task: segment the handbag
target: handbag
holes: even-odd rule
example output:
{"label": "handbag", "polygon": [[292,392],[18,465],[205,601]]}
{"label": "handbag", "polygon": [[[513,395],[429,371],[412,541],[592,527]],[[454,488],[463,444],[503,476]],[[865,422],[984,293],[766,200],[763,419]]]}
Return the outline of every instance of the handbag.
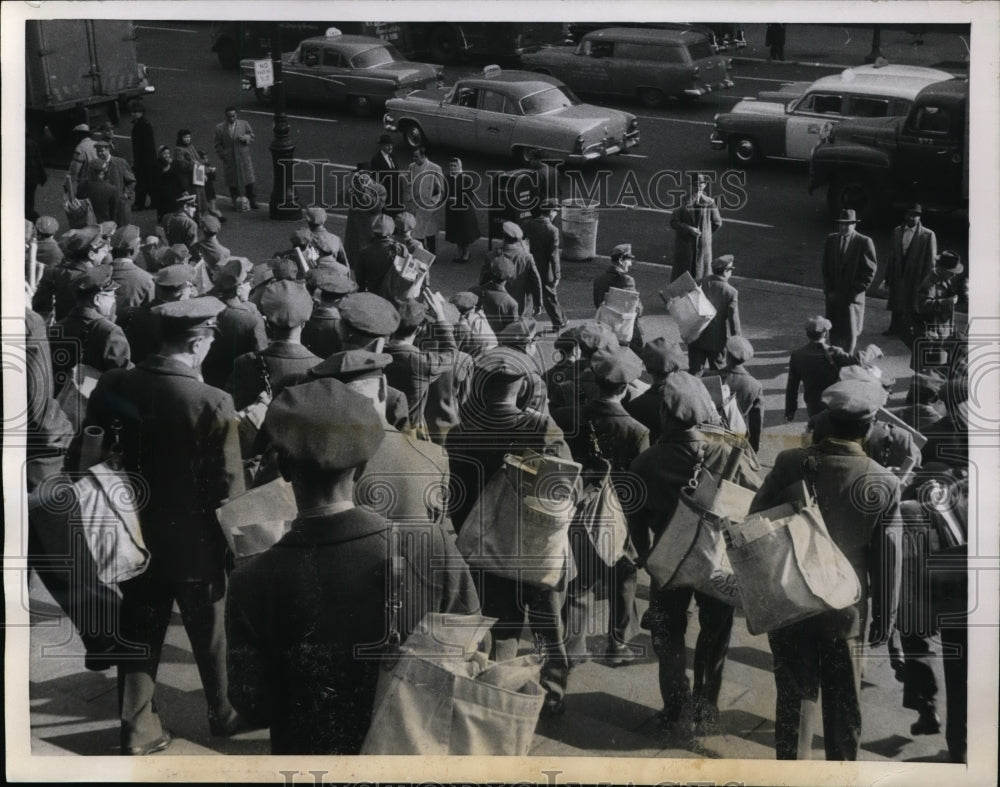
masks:
{"label": "handbag", "polygon": [[[610,464],[607,464],[603,475],[597,483],[588,485],[576,507],[570,527],[570,538],[577,566],[598,567],[598,561],[607,566],[612,566],[625,555],[628,536],[627,521],[610,476]],[[574,537],[576,531],[586,534],[584,538]]]}
{"label": "handbag", "polygon": [[496,619],[473,615],[429,613],[400,647],[398,657],[391,660],[391,669],[380,674],[373,717],[360,753],[398,755],[478,755],[527,756],[546,693],[539,683],[542,658],[533,654],[500,662],[489,661],[480,647]]}
{"label": "handbag", "polygon": [[92,466],[74,485],[78,503],[78,519],[86,544],[94,559],[99,580],[106,584],[119,583],[138,576],[146,570],[150,557],[142,536],[138,515],[139,491],[128,474],[115,467],[113,462],[105,462]]}
{"label": "handbag", "polygon": [[740,606],[740,600],[722,532],[724,524],[731,519],[741,520],[749,509],[754,492],[732,482],[743,456],[743,448],[736,444],[731,450],[719,482],[699,461],[688,484],[681,492],[676,510],[665,530],[653,547],[645,565],[647,572],[663,587],[689,587],[733,606]]}
{"label": "handbag", "polygon": [[740,522],[730,522],[725,529],[727,551],[742,602],[748,629],[754,635],[773,631],[821,613],[849,608],[861,599],[861,587],[855,570],[830,536],[810,484],[802,480],[782,492],[783,503],[755,514]]}

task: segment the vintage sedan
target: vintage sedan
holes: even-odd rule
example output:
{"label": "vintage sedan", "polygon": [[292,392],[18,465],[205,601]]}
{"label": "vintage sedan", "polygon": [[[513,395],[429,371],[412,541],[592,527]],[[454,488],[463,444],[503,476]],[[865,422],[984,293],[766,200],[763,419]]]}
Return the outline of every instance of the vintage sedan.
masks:
{"label": "vintage sedan", "polygon": [[578,163],[599,159],[629,150],[639,142],[638,120],[633,114],[582,103],[566,86],[553,77],[522,71],[502,71],[496,66],[490,66],[480,75],[463,78],[449,89],[421,90],[387,102],[384,125],[387,131],[399,131],[410,148],[438,143],[527,161],[535,149],[549,158]]}
{"label": "vintage sedan", "polygon": [[847,69],[839,74],[821,78],[811,83],[789,83],[780,90],[761,93],[757,100],[749,99],[740,102],[729,112],[716,115],[710,143],[714,150],[728,150],[731,162],[737,166],[749,166],[764,158],[779,158],[808,161],[813,149],[840,120],[851,118],[901,117],[906,115],[917,93],[927,85],[952,78],[951,74],[935,69],[911,66],[876,64]]}
{"label": "vintage sedan", "polygon": [[[408,61],[392,45],[377,37],[342,34],[337,28],[331,28],[323,35],[304,39],[293,52],[282,53],[282,68],[286,100],[292,102],[345,105],[356,114],[367,114],[371,109],[382,107],[388,99],[405,95],[413,91],[437,85],[441,83],[441,66]],[[245,59],[240,62],[244,89],[254,89],[258,101],[269,105],[273,99],[272,88],[256,86],[254,60]]]}

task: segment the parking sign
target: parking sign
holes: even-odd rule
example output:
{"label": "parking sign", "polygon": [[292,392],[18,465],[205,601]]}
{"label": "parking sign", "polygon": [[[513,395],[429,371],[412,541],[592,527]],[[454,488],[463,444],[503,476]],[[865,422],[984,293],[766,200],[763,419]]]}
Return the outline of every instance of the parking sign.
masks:
{"label": "parking sign", "polygon": [[273,63],[270,59],[254,60],[255,80],[256,87],[261,88],[271,87],[274,83]]}

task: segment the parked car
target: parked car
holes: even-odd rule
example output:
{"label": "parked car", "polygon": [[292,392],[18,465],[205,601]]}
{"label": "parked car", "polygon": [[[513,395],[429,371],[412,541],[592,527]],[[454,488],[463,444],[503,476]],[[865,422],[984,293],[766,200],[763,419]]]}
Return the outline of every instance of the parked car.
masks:
{"label": "parked car", "polygon": [[566,24],[566,44],[578,44],[586,34],[599,30],[609,28],[628,28],[651,29],[686,30],[700,33],[706,36],[715,52],[719,51],[721,47],[716,38],[715,26],[707,24],[692,23],[658,22],[575,22]]}
{"label": "parked car", "polygon": [[[374,108],[383,106],[388,99],[405,95],[413,91],[439,84],[441,80],[441,66],[407,61],[394,46],[377,37],[344,34],[332,27],[324,36],[316,36],[303,40],[294,51],[281,54],[286,100],[290,102],[329,103],[348,106],[355,114],[365,114]],[[272,87],[258,88],[255,83],[254,60],[246,59],[240,62],[244,89],[254,89],[259,102],[268,104],[273,100]]]}
{"label": "parked car", "polygon": [[637,99],[646,107],[659,107],[669,97],[695,98],[715,90],[732,87],[727,60],[715,54],[706,36],[690,30],[623,28],[606,28],[586,34],[577,46],[550,46],[522,57],[523,66],[536,72],[554,75],[579,93]]}
{"label": "parked car", "polygon": [[410,148],[435,143],[500,155],[509,155],[520,161],[527,161],[536,149],[546,157],[579,163],[602,158],[631,149],[639,142],[638,118],[629,113],[582,103],[561,81],[549,76],[518,70],[501,71],[497,66],[488,66],[482,74],[460,79],[453,87],[423,90],[387,102],[384,125],[387,131],[399,131]]}
{"label": "parked car", "polygon": [[757,100],[743,100],[729,112],[715,115],[715,128],[710,138],[712,149],[729,151],[731,162],[738,166],[749,166],[764,158],[808,160],[813,149],[839,121],[849,118],[872,118],[905,116],[918,92],[926,86],[952,77],[949,73],[935,69],[902,65],[867,65],[845,70],[839,74],[821,78],[811,83],[789,83],[780,90],[763,92]]}

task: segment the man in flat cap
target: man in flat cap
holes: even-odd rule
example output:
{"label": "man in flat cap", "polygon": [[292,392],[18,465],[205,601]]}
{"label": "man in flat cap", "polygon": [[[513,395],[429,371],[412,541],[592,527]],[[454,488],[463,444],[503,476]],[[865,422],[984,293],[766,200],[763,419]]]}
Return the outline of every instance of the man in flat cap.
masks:
{"label": "man in flat cap", "polygon": [[545,372],[544,361],[539,357],[537,322],[532,318],[521,317],[509,324],[496,336],[500,346],[508,347],[524,354],[526,362],[530,363],[530,370],[525,378],[524,385],[517,401],[519,407],[545,412],[550,411],[547,395],[547,388],[544,376]]}
{"label": "man in flat cap", "polygon": [[73,128],[76,144],[68,172],[68,181],[71,192],[75,194],[87,177],[87,166],[90,161],[97,158],[94,139],[92,138],[89,125],[85,123],[80,123]]}
{"label": "man in flat cap", "polygon": [[291,529],[278,544],[233,573],[227,613],[230,641],[231,693],[235,706],[254,722],[269,726],[273,754],[359,755],[374,710],[382,644],[391,626],[389,589],[398,583],[403,606],[396,622],[399,635],[405,638],[442,595],[431,581],[433,574],[403,536],[409,525],[393,526],[380,515],[355,504],[355,485],[366,464],[374,460],[386,436],[385,427],[369,400],[338,380],[325,378],[286,389],[271,403],[263,428],[274,437],[282,475],[291,482],[299,511]]}
{"label": "man in flat cap", "polygon": [[393,361],[386,370],[386,376],[390,385],[401,391],[408,399],[410,424],[417,434],[426,437],[427,432],[424,414],[430,383],[455,363],[457,349],[452,328],[444,313],[444,298],[438,293],[427,292],[425,299],[428,306],[410,299],[399,304],[400,323],[384,350],[393,357]]}
{"label": "man in flat cap", "polygon": [[[747,428],[747,440],[755,452],[759,450],[764,411],[763,386],[745,367],[745,363],[753,358],[754,352],[752,344],[744,336],[730,336],[726,343],[725,350],[725,363],[722,369],[717,372],[709,372],[706,376],[718,374],[728,389],[730,397],[743,418]],[[729,406],[728,399],[725,405]]]}
{"label": "man in flat cap", "polygon": [[805,327],[808,343],[790,353],[785,400],[785,421],[793,421],[798,405],[798,396],[800,385],[803,389],[803,397],[810,419],[823,410],[822,392],[839,379],[839,370],[843,367],[870,362],[882,356],[881,349],[871,344],[863,351],[848,352],[828,342],[832,324],[826,317],[816,316],[807,320]]}
{"label": "man in flat cap", "polygon": [[516,272],[513,261],[504,256],[497,256],[484,263],[490,277],[480,285],[480,299],[479,304],[493,334],[498,334],[508,325],[518,318],[521,312],[516,300],[508,292],[507,285]]}
{"label": "man in flat cap", "polygon": [[87,163],[86,172],[86,179],[82,181],[75,195],[79,200],[89,199],[95,220],[99,223],[110,220],[116,220],[121,209],[122,194],[108,181],[108,160],[96,158]]}
{"label": "man in flat cap", "polygon": [[576,326],[563,330],[555,339],[553,345],[555,363],[545,371],[543,376],[545,383],[550,414],[562,407],[575,405],[580,401],[578,387],[579,368],[581,356],[581,350],[579,341],[580,327]]}
{"label": "man in flat cap", "polygon": [[424,412],[429,439],[440,446],[449,430],[461,422],[461,409],[468,396],[474,359],[471,355],[457,348],[458,343],[457,330],[460,319],[458,308],[452,302],[445,302],[442,307],[446,319],[456,333],[456,349],[454,363],[443,369],[440,375],[430,383]]}
{"label": "man in flat cap", "polygon": [[542,303],[552,323],[552,330],[558,333],[565,327],[567,320],[564,312],[558,300],[557,289],[561,276],[560,233],[554,222],[559,210],[559,200],[554,198],[544,198],[535,216],[524,223],[524,234],[542,282]]}
{"label": "man in flat cap", "polygon": [[75,305],[75,282],[103,257],[103,242],[100,235],[100,228],[96,225],[89,225],[64,236],[64,248],[66,256],[60,265],[45,269],[32,297],[32,310],[46,319],[54,315],[55,320],[62,320]]}
{"label": "man in flat cap", "polygon": [[315,303],[312,313],[302,331],[302,343],[311,352],[322,359],[342,349],[342,336],[344,329],[338,305],[343,298],[357,290],[357,284],[345,274],[333,270],[320,268],[311,270],[307,278],[307,286],[314,286],[313,295]]}
{"label": "man in flat cap", "polygon": [[192,255],[198,255],[206,265],[210,277],[217,269],[219,265],[228,259],[231,255],[230,249],[222,245],[218,238],[221,228],[221,224],[216,216],[209,214],[202,217],[200,221],[200,227],[203,238],[191,247]]}
{"label": "man in flat cap", "polygon": [[[629,415],[621,404],[631,382],[639,377],[643,369],[641,360],[628,348],[616,347],[594,353],[590,361],[598,393],[579,410],[574,405],[553,411],[553,418],[565,434],[574,459],[582,465],[585,481],[599,484],[608,470],[617,496],[630,501],[634,493],[625,479],[632,462],[649,447],[649,430]],[[607,590],[610,609],[610,620],[607,653],[613,666],[626,663],[637,655],[626,644],[637,632],[638,618],[635,607],[637,569],[634,561],[637,555],[631,543],[627,541],[624,554],[611,568],[599,560],[591,566],[580,566],[581,553],[577,550],[578,576],[571,586],[566,608],[570,621],[579,624],[583,618],[573,620],[572,609],[586,608],[584,601],[597,581],[603,581]],[[571,656],[586,655],[585,629],[570,625],[568,648]]]}
{"label": "man in flat cap", "polygon": [[766,510],[785,501],[785,490],[804,481],[812,487],[829,534],[855,570],[862,591],[859,603],[844,610],[822,613],[768,634],[774,661],[776,690],[775,743],[777,759],[807,759],[812,748],[814,711],[821,689],[824,746],[827,760],[856,760],[863,725],[859,700],[869,597],[872,605],[868,646],[882,647],[893,628],[898,603],[901,577],[899,483],[894,475],[865,455],[861,444],[886,396],[880,385],[854,380],[832,384],[821,396],[830,416],[828,437],[811,447],[782,451],[754,499],[750,513]]}
{"label": "man in flat cap", "polygon": [[358,262],[362,250],[373,240],[371,232],[372,221],[382,214],[386,201],[386,190],[382,185],[373,179],[370,172],[366,170],[363,163],[355,173],[347,192],[348,210],[344,236],[345,254],[352,268],[357,276]]}
{"label": "man in flat cap", "polygon": [[424,248],[423,243],[413,236],[413,231],[416,225],[416,220],[412,213],[406,211],[402,211],[394,216],[394,228],[393,239],[402,245],[410,254],[414,254],[418,250]]}
{"label": "man in flat cap", "polygon": [[518,314],[527,315],[526,296],[530,294],[532,298],[531,316],[537,316],[542,308],[542,282],[533,256],[523,241],[524,235],[521,227],[509,220],[502,223],[502,244],[499,249],[489,253],[481,270],[479,284],[483,285],[491,279],[492,275],[490,264],[494,260],[502,257],[512,261],[513,272],[506,282],[506,290],[518,305]]}
{"label": "man in flat cap", "polygon": [[211,293],[219,298],[226,306],[218,318],[217,336],[202,366],[202,378],[209,384],[224,389],[233,369],[236,358],[245,353],[262,351],[268,344],[264,320],[256,306],[248,301],[250,286],[249,276],[253,266],[246,257],[231,257],[217,274]]}
{"label": "man in flat cap", "polygon": [[[733,620],[733,607],[707,594],[684,587],[659,588],[651,585],[651,602],[642,625],[651,629],[653,648],[659,659],[659,686],[664,706],[658,717],[665,732],[681,746],[692,742],[696,724],[710,730],[718,721],[717,705]],[[719,478],[734,447],[745,448],[747,443],[720,427],[715,405],[701,380],[680,369],[666,377],[662,388],[661,437],[629,466],[643,490],[642,503],[629,514],[629,532],[643,565],[656,539],[661,538],[677,508],[681,491],[690,481],[697,465]],[[693,694],[685,673],[685,635],[692,596],[697,603],[700,629],[695,649]],[[744,451],[732,482],[755,491],[761,483],[760,467],[752,451]]]}
{"label": "man in flat cap", "polygon": [[233,397],[234,406],[238,411],[251,404],[268,388],[274,396],[282,390],[291,376],[300,374],[323,361],[301,344],[301,332],[313,309],[313,300],[302,283],[286,280],[273,283],[262,296],[261,308],[270,342],[263,351],[246,353],[236,358],[227,386]]}
{"label": "man in flat cap", "polygon": [[63,251],[53,237],[59,229],[58,221],[50,216],[40,216],[34,221],[36,245],[36,262],[46,266],[57,266],[63,261],[64,257]]}
{"label": "man in flat cap", "polygon": [[462,291],[452,296],[449,300],[459,311],[459,319],[455,326],[455,338],[459,350],[467,353],[474,358],[483,352],[497,345],[495,333],[489,323],[480,304],[480,297],[477,293],[469,291]]}
{"label": "man in flat cap", "polygon": [[197,196],[186,192],[177,198],[175,211],[163,217],[162,224],[166,240],[169,245],[183,244],[190,250],[198,241],[198,225],[194,218],[197,212]]}
{"label": "man in flat cap", "polygon": [[838,232],[827,235],[822,263],[822,272],[826,306],[825,316],[831,322],[830,343],[850,353],[854,352],[858,338],[863,328],[865,303],[865,293],[874,280],[877,264],[875,248],[872,239],[856,231],[857,219],[854,209],[846,209],[841,212],[838,222]]}
{"label": "man in flat cap", "polygon": [[406,256],[406,251],[392,236],[395,226],[393,219],[385,214],[374,217],[371,223],[372,242],[363,248],[359,256],[354,273],[360,289],[386,297],[382,285],[389,268],[392,267],[397,256]]}
{"label": "man in flat cap", "polygon": [[93,267],[75,280],[75,307],[56,326],[63,341],[73,343],[75,352],[53,354],[53,375],[57,389],[61,389],[74,365],[82,364],[92,367],[100,373],[116,368],[127,368],[131,366],[129,345],[123,332],[114,322],[116,305],[115,292],[118,286],[112,279],[112,267],[106,264]]}
{"label": "man in flat cap", "polygon": [[377,150],[368,163],[368,168],[374,180],[382,186],[386,192],[385,213],[390,216],[394,216],[403,210],[402,201],[403,197],[402,184],[402,174],[393,155],[393,143],[391,135],[383,133],[379,138]]}
{"label": "man in flat cap", "polygon": [[919,285],[916,297],[918,322],[915,335],[918,341],[914,348],[914,361],[913,368],[917,371],[922,371],[920,358],[930,347],[947,349],[956,331],[955,312],[958,301],[968,301],[968,279],[961,276],[964,270],[960,256],[954,251],[944,251],[938,256],[933,269]]}
{"label": "man in flat cap", "polygon": [[734,269],[734,257],[730,254],[716,257],[711,264],[712,273],[701,280],[699,284],[705,296],[715,309],[716,313],[712,320],[688,346],[689,366],[688,370],[691,374],[701,375],[706,362],[711,370],[720,370],[724,367],[727,338],[741,334],[741,326],[739,313],[738,292],[729,282]]}
{"label": "man in flat cap", "polygon": [[[661,427],[661,418],[660,414],[663,395],[663,386],[668,376],[686,366],[686,360],[679,344],[670,342],[664,337],[658,337],[645,343],[640,357],[651,379],[651,388],[624,404],[628,413],[649,430],[649,439],[652,444],[659,438]],[[706,390],[705,395],[710,396]]]}
{"label": "man in flat cap", "polygon": [[133,362],[139,364],[148,357],[159,353],[162,343],[162,331],[161,320],[152,309],[163,304],[175,302],[191,297],[194,268],[186,264],[174,264],[162,268],[154,275],[155,294],[154,299],[148,304],[130,308],[120,315],[118,321],[128,340]]}
{"label": "man in flat cap", "polygon": [[937,256],[937,243],[935,233],[921,224],[922,206],[917,203],[910,203],[904,212],[904,223],[894,229],[891,237],[888,260],[880,288],[888,292],[886,308],[891,312],[890,326],[883,335],[896,335],[910,346],[913,338],[914,320],[917,310],[917,289],[934,267]]}
{"label": "man in flat cap", "polygon": [[[611,265],[595,279],[593,286],[593,299],[595,308],[602,305],[608,292],[611,287],[627,290],[637,291],[636,283],[633,277],[628,273],[635,258],[633,254],[631,244],[623,243],[614,247],[610,255]],[[638,317],[642,315],[643,308],[641,301],[637,304],[637,316],[632,338],[627,344],[633,351],[640,354],[643,343]]]}
{"label": "man in flat cap", "polygon": [[[502,469],[505,454],[521,454],[530,451],[558,456],[569,461],[572,457],[561,431],[547,414],[518,407],[517,400],[532,363],[523,354],[508,347],[498,347],[483,353],[476,359],[469,398],[464,409],[462,422],[448,433],[444,443],[450,465],[449,511],[456,530],[481,525],[466,521],[480,493],[494,474]],[[570,668],[561,616],[568,580],[565,576],[557,589],[544,588],[502,577],[487,571],[482,573],[481,597],[484,615],[499,619],[493,628],[494,654],[499,660],[515,655],[526,609],[532,632],[544,642],[546,656],[540,681],[546,692],[543,714],[561,715]]]}
{"label": "man in flat cap", "polygon": [[904,405],[891,411],[908,425],[923,433],[925,429],[940,420],[945,414],[945,407],[940,398],[940,393],[944,383],[943,379],[935,374],[914,374],[908,386]]}
{"label": "man in flat cap", "polygon": [[314,206],[304,211],[311,243],[315,246],[322,245],[324,254],[333,257],[339,264],[349,267],[349,260],[344,245],[339,236],[326,229],[327,213],[323,208]]}
{"label": "man in flat cap", "polygon": [[141,237],[138,226],[129,224],[119,228],[112,237],[110,245],[112,254],[112,281],[119,286],[116,291],[117,315],[123,315],[128,309],[150,303],[155,295],[155,287],[153,277],[146,271],[135,264],[134,260],[137,256]]}
{"label": "man in flat cap", "polygon": [[162,348],[131,370],[111,370],[102,376],[89,401],[87,422],[104,428],[109,443],[115,422],[119,422],[124,471],[141,477],[145,489],[144,504],[138,514],[150,562],[144,574],[119,584],[122,597],[121,640],[146,646],[145,656],[123,660],[117,666],[122,755],[148,755],[166,748],[173,739],[156,712],[155,683],[164,639],[176,601],[198,667],[208,709],[209,731],[214,735],[229,735],[246,727],[228,700],[224,606],[226,582],[226,541],[215,513],[223,501],[245,491],[235,415],[230,394],[202,383],[198,371],[213,341],[216,318],[226,306],[214,298],[204,297],[161,304],[154,309],[162,328]]}

